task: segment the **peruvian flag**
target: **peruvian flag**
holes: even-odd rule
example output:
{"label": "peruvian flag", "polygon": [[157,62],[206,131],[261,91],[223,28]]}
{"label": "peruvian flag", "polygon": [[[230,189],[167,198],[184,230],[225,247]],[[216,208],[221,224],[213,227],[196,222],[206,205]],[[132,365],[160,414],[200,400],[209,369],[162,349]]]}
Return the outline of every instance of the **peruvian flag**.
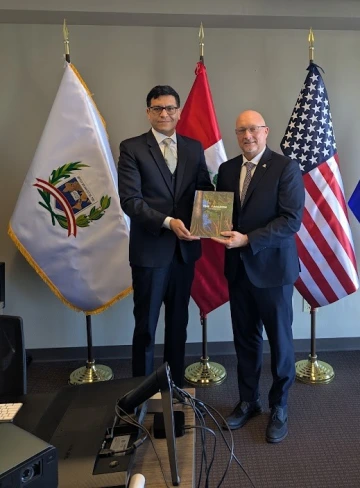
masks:
{"label": "peruvian flag", "polygon": [[[205,158],[212,182],[216,187],[218,169],[221,163],[227,160],[217,120],[205,66],[202,62],[198,62],[195,72],[196,77],[183,109],[176,129],[178,133],[198,140],[202,143],[205,151]],[[196,263],[195,276],[190,294],[198,306],[203,317],[229,300],[227,283],[224,273],[224,247],[210,239],[202,239],[202,256]]]}

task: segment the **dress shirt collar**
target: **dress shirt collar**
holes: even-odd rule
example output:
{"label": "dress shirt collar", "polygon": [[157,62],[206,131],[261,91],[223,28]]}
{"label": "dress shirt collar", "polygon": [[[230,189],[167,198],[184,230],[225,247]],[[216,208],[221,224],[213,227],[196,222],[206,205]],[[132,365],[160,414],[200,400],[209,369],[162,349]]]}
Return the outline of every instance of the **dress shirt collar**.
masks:
{"label": "dress shirt collar", "polygon": [[242,166],[246,164],[246,162],[250,161],[255,164],[257,165],[265,151],[266,147],[266,145],[263,150],[256,156],[252,159],[251,160],[247,160],[243,153],[243,156],[242,154],[243,159]]}
{"label": "dress shirt collar", "polygon": [[170,138],[173,142],[173,143],[177,144],[177,141],[176,132],[173,133],[172,136],[167,136],[157,131],[153,128],[152,127],[152,132],[156,140],[159,145],[166,139],[170,137]]}

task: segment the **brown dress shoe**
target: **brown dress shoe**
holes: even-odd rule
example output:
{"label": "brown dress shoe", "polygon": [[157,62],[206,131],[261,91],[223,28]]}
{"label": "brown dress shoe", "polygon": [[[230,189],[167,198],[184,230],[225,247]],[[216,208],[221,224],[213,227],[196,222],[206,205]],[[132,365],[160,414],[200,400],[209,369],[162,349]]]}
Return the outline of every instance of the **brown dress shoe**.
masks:
{"label": "brown dress shoe", "polygon": [[259,398],[258,400],[251,402],[242,401],[237,404],[232,412],[226,419],[226,424],[223,425],[223,428],[233,430],[243,427],[249,419],[253,417],[262,413],[262,408]]}

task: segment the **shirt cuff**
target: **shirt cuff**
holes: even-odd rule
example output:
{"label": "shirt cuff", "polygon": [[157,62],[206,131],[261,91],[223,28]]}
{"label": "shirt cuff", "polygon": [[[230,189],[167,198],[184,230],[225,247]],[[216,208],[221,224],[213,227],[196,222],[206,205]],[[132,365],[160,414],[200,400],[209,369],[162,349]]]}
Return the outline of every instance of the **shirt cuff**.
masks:
{"label": "shirt cuff", "polygon": [[167,229],[171,230],[170,223],[170,221],[174,218],[172,217],[166,217],[162,225],[163,228],[167,228]]}

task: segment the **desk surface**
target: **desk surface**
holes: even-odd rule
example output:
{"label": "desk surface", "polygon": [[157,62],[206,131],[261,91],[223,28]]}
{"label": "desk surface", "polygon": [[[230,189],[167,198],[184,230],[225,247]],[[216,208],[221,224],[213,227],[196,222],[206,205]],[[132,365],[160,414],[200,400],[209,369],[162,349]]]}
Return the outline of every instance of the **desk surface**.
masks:
{"label": "desk surface", "polygon": [[[194,488],[195,456],[195,429],[187,430],[184,436],[176,439],[176,443],[178,466],[181,488]],[[147,441],[137,453],[135,459],[132,470],[132,474],[139,473],[143,474],[146,480],[146,488],[162,488],[166,486],[159,464],[158,460],[152,447],[150,441]],[[154,439],[154,444],[161,460],[168,485],[172,486],[166,439]],[[177,410],[183,410],[185,414],[185,425],[195,425],[195,415],[192,409],[188,407],[178,406],[173,407]],[[148,414],[144,423],[145,427],[151,430],[154,415]],[[186,389],[191,395],[195,395],[195,388]]]}
{"label": "desk surface", "polygon": [[[69,433],[74,437],[91,430],[92,437],[97,436],[96,432],[104,432],[104,426],[108,427],[114,414],[114,407],[116,399],[120,396],[120,390],[125,388],[129,392],[134,386],[134,379],[128,379],[71,387],[67,387],[54,394],[30,394],[21,399],[24,404],[14,420],[17,425],[44,440],[53,444],[62,451],[63,438],[59,440],[56,434],[59,425],[68,416],[69,410],[77,411],[77,425]],[[152,448],[150,441],[146,441],[136,453],[132,473],[142,473],[146,479],[146,486],[150,488],[166,487],[157,458]],[[195,435],[194,430],[187,430],[183,437],[176,439],[179,475],[181,480],[180,488],[194,488],[194,463]],[[172,487],[166,440],[164,439],[154,439],[155,446],[162,461],[165,474],[168,484]],[[184,408],[185,418],[185,424],[193,425],[195,421],[195,415],[189,407],[175,406],[178,410]],[[145,421],[145,427],[152,428],[153,416],[148,414]],[[89,417],[100,414],[100,419],[89,427]],[[84,410],[87,417],[86,422],[81,422]],[[65,485],[61,483],[61,472],[59,488],[65,488]],[[59,446],[55,445],[57,441],[61,442]],[[191,388],[190,393],[195,392]],[[71,423],[73,426],[73,414]],[[70,421],[66,421],[67,427]],[[85,486],[93,486],[89,484]]]}

